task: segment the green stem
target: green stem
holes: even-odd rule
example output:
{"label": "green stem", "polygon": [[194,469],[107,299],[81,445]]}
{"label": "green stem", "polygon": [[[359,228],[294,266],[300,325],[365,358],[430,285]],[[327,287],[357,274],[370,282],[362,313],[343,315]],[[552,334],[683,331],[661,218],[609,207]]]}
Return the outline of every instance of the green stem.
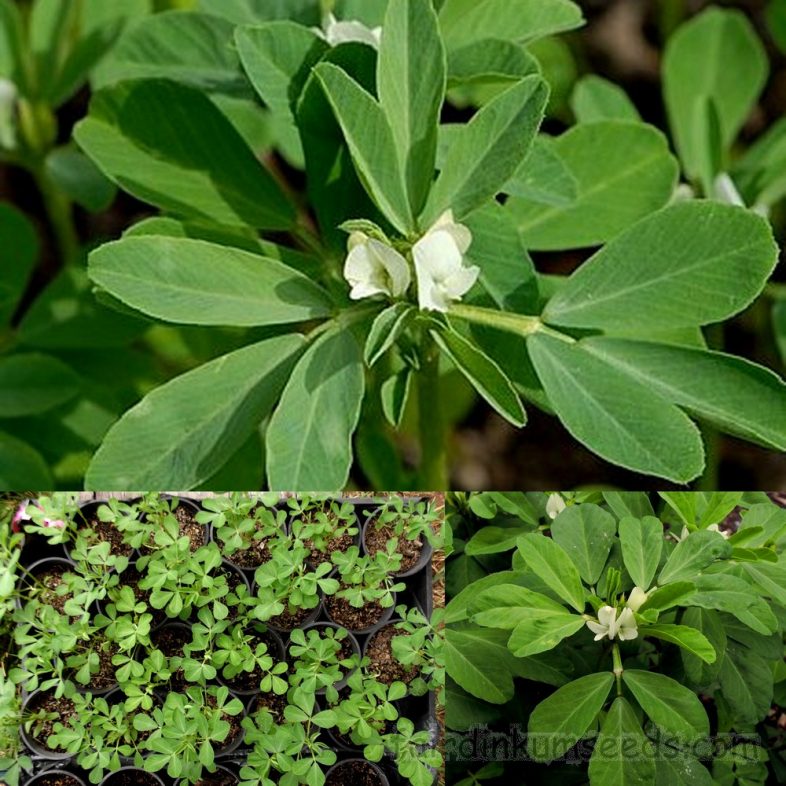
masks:
{"label": "green stem", "polygon": [[41,163],[31,171],[41,193],[45,209],[54,234],[60,256],[64,265],[75,263],[78,254],[79,246],[79,241],[73,221],[73,207],[71,202],[63,192],[57,188],[45,170],[45,165]]}
{"label": "green stem", "polygon": [[778,283],[768,283],[765,289],[765,294],[773,300],[786,300],[786,284]]}
{"label": "green stem", "polygon": [[418,413],[421,451],[420,482],[423,489],[430,490],[443,490],[448,488],[448,479],[445,426],[442,415],[439,382],[439,351],[433,339],[424,331],[423,358],[423,365],[417,376],[418,384]]}
{"label": "green stem", "polygon": [[449,314],[467,322],[490,327],[524,337],[540,333],[546,334],[568,343],[575,343],[574,339],[547,326],[537,316],[515,314],[481,307],[471,306],[457,303],[451,306]]}
{"label": "green stem", "polygon": [[614,642],[612,650],[613,662],[613,670],[616,681],[616,688],[618,697],[622,695],[622,682],[621,682],[623,670],[618,642]]}

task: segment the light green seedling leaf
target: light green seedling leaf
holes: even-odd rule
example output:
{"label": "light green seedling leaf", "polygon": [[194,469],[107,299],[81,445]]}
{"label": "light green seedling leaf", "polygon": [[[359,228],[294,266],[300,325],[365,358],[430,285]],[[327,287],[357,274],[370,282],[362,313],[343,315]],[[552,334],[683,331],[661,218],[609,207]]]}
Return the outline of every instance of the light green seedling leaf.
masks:
{"label": "light green seedling leaf", "polygon": [[440,330],[431,330],[431,334],[439,347],[480,394],[498,413],[515,426],[522,427],[526,422],[526,414],[516,389],[498,365],[486,355],[478,347],[450,327]]}
{"label": "light green seedling leaf", "polygon": [[149,16],[127,30],[107,57],[93,73],[92,84],[94,90],[130,79],[165,78],[211,93],[250,97],[250,91],[241,71],[237,53],[231,45],[234,25],[219,17],[188,11],[166,11]]}
{"label": "light green seedling leaf", "polygon": [[651,387],[672,403],[684,408],[692,415],[707,420],[725,431],[778,450],[786,450],[786,385],[775,373],[741,358],[706,350],[603,337],[586,340],[585,345],[590,351]]}
{"label": "light green seedling leaf", "polygon": [[654,783],[655,765],[652,745],[642,731],[641,725],[628,701],[620,695],[614,701],[603,723],[590,760],[588,773],[591,781],[606,786],[643,786]]}
{"label": "light green seedling leaf", "polygon": [[77,374],[66,364],[54,357],[36,353],[12,355],[0,358],[0,418],[12,418],[43,413],[73,398],[80,391],[81,382]]}
{"label": "light green seedling leaf", "polygon": [[663,730],[686,741],[693,741],[707,737],[709,733],[709,720],[700,700],[693,691],[671,678],[659,673],[627,669],[623,671],[623,680],[649,718]]}
{"label": "light green seedling leaf", "polygon": [[357,340],[349,331],[335,327],[314,342],[298,363],[282,395],[281,400],[272,417],[267,432],[267,464],[268,480],[271,490],[298,488],[320,491],[342,488],[348,477],[352,462],[352,437],[359,419],[365,386],[362,352]]}
{"label": "light green seedling leaf", "polygon": [[230,122],[204,94],[190,87],[163,80],[144,80],[119,84],[97,93],[91,104],[90,114],[75,127],[74,135],[78,143],[109,179],[136,197],[177,215],[201,219],[230,226],[249,226],[259,229],[289,229],[295,221],[294,209],[272,176],[262,165]]}
{"label": "light green seedling leaf", "polygon": [[715,662],[717,657],[715,649],[708,639],[699,631],[687,625],[678,625],[662,623],[640,627],[640,634],[645,637],[654,637],[676,645],[707,663],[711,664]]}
{"label": "light green seedling leaf", "polygon": [[693,580],[701,570],[717,560],[728,559],[731,555],[732,547],[718,532],[704,530],[690,533],[680,541],[670,555],[659,575],[657,582],[661,585],[684,580]]}
{"label": "light green seedling leaf", "polygon": [[645,326],[652,330],[703,325],[724,320],[746,308],[761,291],[775,266],[778,252],[766,220],[741,208],[716,203],[693,201],[672,205],[643,219],[610,242],[577,270],[546,307],[543,320],[557,325],[606,330],[624,330],[632,325]]}
{"label": "light green seedling leaf", "polygon": [[619,535],[623,560],[626,569],[636,585],[646,591],[651,587],[653,579],[658,567],[663,545],[663,525],[658,519],[652,516],[645,516],[641,519],[630,517],[622,518],[619,523]]}
{"label": "light green seedling leaf", "polygon": [[518,197],[540,204],[561,207],[568,206],[578,198],[578,182],[555,148],[554,139],[541,134],[535,140],[529,154],[512,178],[504,187],[503,191],[511,196]]}
{"label": "light green seedling leaf", "polygon": [[93,458],[86,477],[86,488],[97,489],[150,488],[193,488],[209,478],[230,458],[273,407],[304,345],[301,336],[284,336],[254,344],[211,361],[174,379],[151,392],[116,423]]}
{"label": "light green seedling leaf", "polygon": [[554,541],[563,548],[576,565],[583,580],[590,585],[596,584],[603,570],[616,533],[616,522],[610,514],[595,504],[587,503],[568,507],[559,514],[551,525],[551,531]]}
{"label": "light green seedling leaf", "polygon": [[604,120],[626,120],[637,121],[641,119],[637,109],[623,89],[610,81],[596,75],[587,75],[577,82],[571,98],[570,104],[578,123],[586,123]]}
{"label": "light green seedling leaf", "polygon": [[678,165],[669,150],[666,138],[654,128],[639,122],[616,120],[607,120],[575,126],[554,140],[553,149],[577,182],[578,196],[571,204],[551,204],[517,198],[509,200],[508,208],[514,217],[527,247],[532,250],[560,250],[593,246],[609,241],[638,220],[669,203],[677,183]]}
{"label": "light green seedling leaf", "polygon": [[47,489],[53,487],[54,481],[46,461],[35,449],[25,442],[7,433],[0,432],[0,489],[7,491],[17,491],[21,489]]}
{"label": "light green seedling leaf", "polygon": [[331,63],[321,63],[312,71],[320,83],[341,127],[359,177],[373,200],[391,223],[404,235],[414,230],[414,220],[407,195],[407,191],[394,137],[389,123],[379,103],[344,71]]}
{"label": "light green seedling leaf", "polygon": [[93,281],[132,308],[162,320],[183,324],[251,326],[292,323],[330,315],[330,302],[326,294],[303,275],[275,260],[237,249],[194,239],[153,236],[128,237],[101,247],[90,255],[89,274]]}
{"label": "light green seedling leaf", "polygon": [[539,378],[560,420],[574,437],[606,460],[633,470],[683,483],[688,482],[700,474],[704,465],[702,442],[698,430],[684,413],[632,377],[601,361],[585,350],[581,342],[570,344],[545,334],[536,334],[528,339],[529,352]]}
{"label": "light green seedling leaf", "polygon": [[531,571],[544,581],[548,587],[578,612],[583,612],[585,605],[585,593],[578,570],[566,552],[551,539],[532,532],[521,537],[518,542],[518,550]]}
{"label": "light green seedling leaf", "polygon": [[538,705],[530,716],[527,747],[529,755],[536,761],[543,762],[551,761],[560,757],[584,736],[604,705],[610,691],[614,678],[612,672],[603,672],[585,676],[573,681],[562,687]]}
{"label": "light green seedling leaf", "polygon": [[700,132],[701,115],[697,110],[697,103],[710,98],[718,113],[723,147],[728,150],[753,108],[767,79],[768,63],[764,49],[752,25],[740,11],[711,8],[680,27],[667,44],[663,61],[664,93],[670,123],[683,164],[691,177],[698,177],[702,152],[708,141]]}
{"label": "light green seedling leaf", "polygon": [[377,71],[377,86],[380,104],[392,130],[400,164],[405,178],[410,206],[414,215],[419,214],[425,203],[432,182],[436,155],[439,119],[446,88],[446,57],[439,31],[437,17],[431,0],[400,0],[389,4],[383,26]]}
{"label": "light green seedling leaf", "polygon": [[400,302],[392,305],[379,314],[375,319],[367,338],[364,351],[364,360],[369,367],[375,365],[396,342],[418,311],[411,304]]}
{"label": "light green seedling leaf", "polygon": [[525,159],[542,120],[548,93],[546,83],[538,76],[530,76],[511,86],[487,104],[457,133],[429,199],[421,223],[427,227],[446,210],[452,209],[456,219],[460,220],[500,192]]}
{"label": "light green seedling leaf", "polygon": [[0,242],[3,248],[3,273],[0,279],[0,326],[6,326],[10,321],[23,295],[39,254],[39,245],[35,229],[26,217],[13,206],[6,204],[0,204]]}
{"label": "light green seedling leaf", "polygon": [[440,25],[449,50],[480,39],[497,38],[520,42],[526,42],[579,27],[584,23],[579,6],[569,0],[445,0],[440,11]]}

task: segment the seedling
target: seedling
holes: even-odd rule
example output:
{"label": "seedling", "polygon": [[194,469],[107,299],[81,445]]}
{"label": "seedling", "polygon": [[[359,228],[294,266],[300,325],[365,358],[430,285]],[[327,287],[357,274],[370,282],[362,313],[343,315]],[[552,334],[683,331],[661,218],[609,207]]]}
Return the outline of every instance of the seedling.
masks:
{"label": "seedling", "polygon": [[395,603],[395,593],[404,589],[406,585],[402,582],[397,582],[392,576],[401,566],[401,556],[396,550],[396,543],[390,540],[385,551],[379,551],[372,557],[361,555],[357,546],[349,547],[346,553],[337,553],[333,555],[333,560],[337,567],[341,578],[341,586],[335,593],[336,597],[346,599],[354,608],[360,608],[369,603],[377,603],[384,608],[388,608]]}

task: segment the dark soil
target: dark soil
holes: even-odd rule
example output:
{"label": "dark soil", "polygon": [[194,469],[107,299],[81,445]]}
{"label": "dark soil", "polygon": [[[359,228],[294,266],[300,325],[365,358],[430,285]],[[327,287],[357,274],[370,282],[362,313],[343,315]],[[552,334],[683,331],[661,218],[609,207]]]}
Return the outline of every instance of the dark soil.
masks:
{"label": "dark soil", "polygon": [[[260,668],[257,665],[252,672],[246,671],[242,672],[231,680],[227,679],[225,681],[230,688],[236,691],[247,693],[253,692],[258,690],[263,674]],[[277,642],[272,635],[264,633],[255,633],[254,638],[256,642],[262,642],[266,644],[268,652],[275,662],[279,662],[280,654]]]}
{"label": "dark soil", "polygon": [[[191,642],[191,635],[189,630],[174,626],[166,626],[152,633],[151,638],[152,644],[157,648],[168,658],[183,656],[183,647]],[[170,683],[173,689],[181,690],[185,687],[186,682],[182,668],[178,668],[172,672]]]}
{"label": "dark soil", "polygon": [[401,631],[397,631],[391,624],[379,630],[370,640],[365,653],[371,659],[371,668],[379,681],[389,685],[396,681],[401,681],[408,685],[418,674],[418,668],[404,666],[397,661],[392,650],[392,641],[396,636],[408,635]]}
{"label": "dark soil", "polygon": [[384,783],[375,770],[368,763],[359,761],[347,761],[338,765],[330,774],[326,781],[325,786],[380,786]]}
{"label": "dark soil", "polygon": [[330,596],[325,599],[326,609],[332,621],[352,631],[358,631],[363,630],[377,623],[384,615],[385,609],[376,602],[370,603],[360,608],[353,607],[346,599]]}
{"label": "dark soil", "polygon": [[113,644],[109,648],[105,649],[100,645],[104,642],[96,642],[96,651],[99,657],[99,671],[92,675],[89,685],[93,690],[102,691],[106,690],[116,684],[115,668],[112,662],[112,657],[116,654],[118,650],[117,646]]}
{"label": "dark soil", "polygon": [[[331,562],[331,554],[335,552],[344,552],[355,543],[355,537],[346,533],[338,537],[331,539],[324,550],[317,549],[309,538],[303,541],[305,547],[309,549],[309,555],[307,558],[310,563],[317,565],[323,562]],[[311,523],[316,515],[316,511],[312,513],[307,513],[301,518],[306,523]],[[334,518],[330,511],[318,511],[327,513],[328,519]]]}
{"label": "dark soil", "polygon": [[131,769],[118,771],[108,776],[105,782],[106,786],[160,786],[160,781],[152,774],[140,769]]}
{"label": "dark soil", "polygon": [[76,709],[72,701],[66,697],[56,698],[50,694],[39,694],[28,704],[27,713],[32,714],[42,711],[48,714],[55,714],[57,718],[44,720],[39,726],[38,722],[32,726],[31,735],[39,744],[51,750],[59,750],[48,745],[48,739],[54,732],[54,725],[59,721],[65,725],[69,724],[70,719],[76,715]]}
{"label": "dark soil", "polygon": [[[121,575],[121,584],[117,587],[118,591],[123,586],[130,586],[136,600],[143,602],[147,605],[146,613],[150,613],[153,618],[152,626],[156,626],[169,619],[163,609],[154,609],[150,604],[150,590],[142,589],[139,585],[143,575],[132,562]],[[109,589],[110,599],[113,593],[113,589]]]}
{"label": "dark soil", "polygon": [[[272,554],[267,544],[270,538],[251,541],[252,545],[245,549],[241,549],[234,552],[230,555],[225,555],[225,558],[242,568],[255,568],[271,560]],[[216,541],[221,548],[223,554],[223,542],[220,538],[216,537]],[[248,516],[254,516],[252,511]]]}
{"label": "dark soil", "polygon": [[257,709],[265,708],[271,712],[276,723],[282,723],[284,720],[284,711],[288,703],[286,695],[279,695],[272,693],[262,693],[258,696],[257,703]]}
{"label": "dark soil", "polygon": [[117,556],[130,556],[133,552],[133,547],[123,542],[123,537],[121,532],[110,522],[101,521],[98,517],[91,516],[91,517],[84,519],[84,527],[88,528],[93,531],[95,538],[90,538],[98,543],[103,542],[110,542],[110,553]]}
{"label": "dark soil", "polygon": [[[230,593],[234,592],[242,585],[246,583],[237,569],[230,567],[226,564],[222,564],[217,571],[217,575],[222,575],[226,578]],[[234,620],[239,612],[239,606],[228,603],[226,597],[222,599],[229,608],[229,617]]]}
{"label": "dark soil", "polygon": [[81,782],[75,777],[66,773],[50,773],[39,777],[35,782],[36,786],[81,786]]}
{"label": "dark soil", "polygon": [[298,609],[292,614],[288,608],[283,613],[277,616],[272,618],[268,621],[270,625],[281,630],[290,631],[300,626],[314,613],[315,609]]}
{"label": "dark soil", "polygon": [[[175,510],[174,515],[179,524],[179,532],[180,536],[188,536],[190,540],[190,551],[195,551],[200,547],[204,545],[206,540],[206,535],[204,526],[195,520],[195,512],[191,507],[184,504],[179,504]],[[153,544],[154,533],[152,530],[148,542]],[[147,546],[143,545],[142,550],[149,553],[151,549]]]}
{"label": "dark soil", "polygon": [[[424,545],[421,536],[412,541],[401,535],[398,539],[397,550],[402,556],[402,563],[398,572],[402,573],[414,567],[420,558]],[[373,556],[379,551],[385,551],[388,541],[396,537],[389,526],[378,527],[376,523],[372,523],[367,527],[365,535],[365,543],[368,554]]]}
{"label": "dark soil", "polygon": [[239,777],[227,769],[219,769],[214,773],[207,773],[196,782],[195,786],[233,786],[239,782]]}
{"label": "dark soil", "polygon": [[45,568],[43,571],[36,574],[37,581],[43,585],[45,589],[39,590],[38,599],[43,603],[54,607],[59,613],[64,614],[64,604],[73,596],[70,594],[58,595],[56,591],[62,582],[64,574],[70,571],[63,565],[53,565]]}

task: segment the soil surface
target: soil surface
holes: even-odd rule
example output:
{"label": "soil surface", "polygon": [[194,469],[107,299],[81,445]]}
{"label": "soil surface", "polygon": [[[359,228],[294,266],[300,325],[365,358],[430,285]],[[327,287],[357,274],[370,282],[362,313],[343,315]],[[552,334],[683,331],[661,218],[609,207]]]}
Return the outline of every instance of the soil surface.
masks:
{"label": "soil surface", "polygon": [[59,721],[67,726],[71,718],[76,715],[76,709],[72,701],[66,697],[56,698],[50,694],[37,694],[39,695],[28,704],[27,712],[31,714],[42,712],[55,715],[55,718],[45,720],[39,724],[35,723],[32,728],[31,735],[39,744],[51,750],[59,750],[48,745],[48,739],[54,732],[54,725]]}
{"label": "soil surface", "polygon": [[326,781],[326,786],[381,786],[383,781],[375,770],[367,762],[353,761],[348,761],[340,764],[332,771]]}
{"label": "soil surface", "polygon": [[[191,507],[181,503],[174,511],[174,515],[179,524],[180,536],[188,536],[190,540],[190,551],[195,551],[200,547],[204,545],[206,541],[206,534],[204,526],[195,520],[195,512]],[[142,550],[147,553],[151,551],[150,547],[143,545]],[[148,542],[153,543],[154,533],[152,530]]]}
{"label": "soil surface", "polygon": [[[240,549],[234,552],[230,555],[225,555],[226,559],[243,568],[255,568],[271,560],[272,554],[268,546],[269,538],[252,541],[252,545],[245,549]],[[216,536],[216,541],[223,552],[223,541]],[[254,516],[251,512],[250,516]]]}
{"label": "soil surface", "polygon": [[152,773],[148,773],[140,769],[130,769],[116,772],[110,775],[105,782],[106,786],[160,786],[160,782]]}
{"label": "soil surface", "polygon": [[66,773],[50,773],[52,774],[43,775],[36,780],[36,786],[82,786],[79,780],[73,776]]}
{"label": "soil surface", "polygon": [[[122,586],[130,586],[136,600],[143,602],[147,605],[146,613],[152,614],[152,623],[153,627],[161,624],[169,619],[163,609],[155,609],[150,604],[150,590],[143,589],[139,585],[143,575],[132,562],[121,575],[121,582],[117,589],[118,592]],[[109,593],[111,601],[114,590],[110,589]]]}
{"label": "soil surface", "polygon": [[300,626],[314,613],[315,609],[298,609],[292,614],[289,609],[285,609],[284,613],[272,618],[268,621],[271,626],[287,631],[290,631]]}
{"label": "soil surface", "polygon": [[385,609],[376,602],[369,603],[360,608],[353,607],[346,599],[330,596],[325,599],[325,605],[330,618],[336,623],[352,631],[358,631],[363,630],[377,623],[384,615]]}
{"label": "soil surface", "polygon": [[[401,535],[398,539],[397,550],[402,556],[402,562],[398,573],[402,573],[414,567],[420,558],[424,543],[420,536],[412,541]],[[379,527],[373,522],[366,530],[365,541],[367,551],[372,557],[379,551],[384,551],[389,540],[396,538],[390,526]]]}
{"label": "soil surface", "polygon": [[272,714],[276,723],[282,723],[284,720],[284,711],[288,704],[286,695],[279,695],[272,693],[262,693],[258,696],[257,703],[257,707],[269,710]]}
{"label": "soil surface", "polygon": [[97,542],[110,542],[110,553],[117,556],[130,556],[133,552],[133,547],[123,542],[123,537],[121,532],[110,522],[101,521],[97,516],[92,516],[84,519],[84,526],[92,531],[95,537],[93,539]]}
{"label": "soil surface", "polygon": [[393,625],[388,625],[374,634],[370,640],[365,653],[371,659],[371,667],[379,681],[389,685],[396,681],[401,681],[408,684],[418,675],[418,669],[414,667],[406,667],[397,661],[392,650],[392,640],[398,636],[407,636],[404,632],[396,630]]}
{"label": "soil surface", "polygon": [[[222,575],[226,578],[230,593],[235,592],[240,586],[246,584],[238,569],[231,567],[224,563],[216,571],[217,575]],[[239,606],[228,603],[227,599],[225,596],[222,600],[229,609],[229,618],[234,619],[238,616],[239,610]]]}
{"label": "soil surface", "polygon": [[[189,630],[176,626],[167,626],[151,633],[151,640],[154,646],[159,649],[168,658],[183,656],[183,647],[191,641],[191,635]],[[182,690],[186,684],[183,668],[173,671],[170,681],[172,688],[176,690]]]}
{"label": "soil surface", "polygon": [[63,580],[63,575],[70,571],[63,565],[52,565],[47,567],[41,572],[36,573],[37,580],[43,585],[45,589],[39,590],[38,599],[43,603],[54,607],[59,613],[64,614],[64,604],[73,596],[70,594],[58,595],[56,591]]}
{"label": "soil surface", "polygon": [[233,786],[239,782],[238,776],[228,770],[220,769],[213,773],[207,773],[196,782],[195,786]]}
{"label": "soil surface", "polygon": [[101,646],[104,642],[100,641],[94,641],[95,649],[99,657],[99,670],[92,677],[88,687],[98,691],[103,691],[108,689],[116,684],[115,668],[112,662],[112,657],[118,652],[118,648],[114,644],[105,649]]}
{"label": "soil surface", "polygon": [[[302,542],[309,550],[308,562],[317,565],[323,562],[331,562],[331,554],[335,552],[344,552],[355,543],[355,536],[346,533],[338,537],[331,539],[324,550],[317,549],[311,539],[306,539]],[[310,513],[306,513],[301,519],[304,523],[310,523],[315,519],[317,512],[325,512],[329,520],[337,518],[329,511],[315,511]]]}

